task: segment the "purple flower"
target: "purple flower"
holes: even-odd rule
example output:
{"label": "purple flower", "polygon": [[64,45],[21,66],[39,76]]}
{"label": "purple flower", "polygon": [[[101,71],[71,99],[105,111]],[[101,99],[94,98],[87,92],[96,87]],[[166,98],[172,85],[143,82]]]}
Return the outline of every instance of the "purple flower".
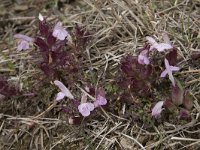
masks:
{"label": "purple flower", "polygon": [[142,64],[146,64],[147,65],[150,63],[149,58],[147,56],[148,50],[144,50],[141,52],[140,53],[138,57],[138,63]]}
{"label": "purple flower", "polygon": [[156,118],[156,119],[159,118],[161,113],[164,108],[162,108],[164,103],[164,101],[159,101],[159,103],[158,101],[154,107],[153,106],[152,112],[152,116]]}
{"label": "purple flower", "polygon": [[74,97],[68,89],[69,88],[65,88],[67,87],[61,82],[57,80],[56,81],[55,79],[54,84],[62,91],[58,93],[56,97],[56,101],[59,101],[65,97],[65,96],[69,98],[70,99],[74,99]]}
{"label": "purple flower", "polygon": [[95,108],[101,106],[108,104],[107,103],[107,102],[106,98],[100,95],[97,95],[96,101],[94,103]]}
{"label": "purple flower", "polygon": [[55,26],[53,30],[53,36],[60,40],[64,40],[69,34],[63,27],[61,22],[58,22]]}
{"label": "purple flower", "polygon": [[94,103],[93,103],[95,107],[95,108],[101,106],[108,104],[107,103],[107,99],[105,97],[105,92],[103,88],[99,88],[96,92],[96,99]]}
{"label": "purple flower", "polygon": [[175,82],[174,78],[172,74],[173,71],[178,71],[181,69],[179,67],[171,66],[170,67],[169,63],[167,59],[165,59],[165,65],[166,69],[162,72],[160,76],[162,77],[166,77],[167,73],[169,75],[169,79],[171,80],[173,86],[175,86]]}
{"label": "purple flower", "polygon": [[83,103],[79,105],[78,108],[79,112],[83,115],[82,116],[86,117],[90,115],[90,112],[94,110],[94,104],[90,103]]}
{"label": "purple flower", "polygon": [[160,52],[161,52],[165,50],[172,49],[173,48],[171,44],[165,43],[158,43],[155,41],[156,40],[151,37],[147,36],[146,39],[148,42],[149,43],[151,44],[150,50],[154,50],[155,49],[159,51]]}
{"label": "purple flower", "polygon": [[61,92],[59,92],[56,97],[56,101],[58,101],[62,100],[65,96],[65,94]]}
{"label": "purple flower", "polygon": [[32,43],[34,40],[34,39],[25,35],[20,34],[16,34],[15,33],[14,38],[19,39],[17,50],[19,51],[29,49],[29,45],[31,41]]}

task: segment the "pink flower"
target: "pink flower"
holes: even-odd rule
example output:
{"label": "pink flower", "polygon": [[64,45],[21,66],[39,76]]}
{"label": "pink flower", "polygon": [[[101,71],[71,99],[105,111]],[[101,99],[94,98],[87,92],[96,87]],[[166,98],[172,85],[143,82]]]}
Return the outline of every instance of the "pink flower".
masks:
{"label": "pink flower", "polygon": [[101,106],[108,104],[107,103],[107,102],[106,98],[100,95],[97,95],[96,101],[94,103],[95,108]]}
{"label": "pink flower", "polygon": [[158,101],[154,107],[153,106],[152,112],[152,116],[156,118],[156,119],[159,118],[161,113],[163,109],[162,107],[164,103],[164,101],[159,101],[159,103]]}
{"label": "pink flower", "polygon": [[167,59],[165,59],[165,65],[166,69],[162,72],[160,76],[162,77],[166,77],[167,73],[169,75],[169,79],[171,80],[173,86],[175,86],[175,82],[174,78],[172,74],[173,71],[178,71],[181,69],[179,67],[171,66],[170,67],[169,63]]}
{"label": "pink flower", "polygon": [[[100,106],[106,105],[107,103],[107,101],[105,97],[105,91],[101,88],[97,90],[96,93],[96,98],[94,103],[87,102],[87,95],[86,93],[82,93],[81,102],[81,103],[78,107],[79,112],[85,117],[90,115],[90,112],[94,110],[96,108]],[[90,92],[90,90],[87,86],[86,88],[87,92]]]}
{"label": "pink flower", "polygon": [[83,115],[82,116],[86,117],[90,115],[90,112],[94,110],[94,104],[90,103],[83,103],[79,105],[78,108],[79,112]]}
{"label": "pink flower", "polygon": [[56,101],[58,101],[62,100],[65,96],[65,94],[61,92],[59,92],[56,97]]}
{"label": "pink flower", "polygon": [[18,51],[29,49],[29,45],[31,41],[32,43],[34,40],[34,39],[25,35],[20,34],[16,34],[15,33],[14,38],[20,39],[19,40],[17,48]]}
{"label": "pink flower", "polygon": [[54,84],[62,91],[58,93],[56,97],[56,101],[59,101],[65,97],[65,96],[69,98],[70,99],[74,99],[74,97],[68,89],[69,88],[65,88],[67,87],[61,82],[57,80],[56,81],[55,79]]}
{"label": "pink flower", "polygon": [[144,50],[139,54],[138,59],[138,63],[143,64],[144,64],[148,65],[150,62],[148,57],[147,56],[148,50]]}
{"label": "pink flower", "polygon": [[151,37],[147,36],[146,39],[151,45],[150,49],[151,51],[155,49],[159,51],[160,52],[164,51],[165,50],[172,49],[173,48],[171,44],[165,43],[158,43],[155,41],[156,40]]}
{"label": "pink flower", "polygon": [[55,26],[53,30],[53,36],[60,40],[64,40],[69,34],[63,27],[61,22],[58,22]]}
{"label": "pink flower", "polygon": [[103,88],[101,88],[97,90],[96,93],[96,99],[94,103],[95,108],[101,106],[108,104],[107,103],[107,99],[105,97],[105,92]]}

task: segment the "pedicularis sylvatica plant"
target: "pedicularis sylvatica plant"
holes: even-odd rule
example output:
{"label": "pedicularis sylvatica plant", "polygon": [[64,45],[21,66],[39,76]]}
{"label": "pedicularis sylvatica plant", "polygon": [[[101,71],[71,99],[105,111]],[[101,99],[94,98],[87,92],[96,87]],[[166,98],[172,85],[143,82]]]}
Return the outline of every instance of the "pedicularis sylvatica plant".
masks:
{"label": "pedicularis sylvatica plant", "polygon": [[18,44],[17,51],[25,50],[29,49],[29,44],[35,44],[41,55],[40,63],[38,65],[42,71],[51,81],[53,80],[54,85],[58,87],[60,91],[55,97],[55,102],[60,102],[66,98],[67,98],[69,102],[67,106],[63,106],[63,111],[67,113],[70,117],[69,122],[76,125],[76,122],[80,122],[80,115],[86,117],[90,115],[93,110],[108,103],[105,97],[105,91],[101,88],[96,88],[92,94],[92,87],[88,87],[86,86],[79,92],[81,96],[77,97],[73,95],[64,83],[72,87],[76,86],[76,82],[78,82],[78,80],[82,80],[83,64],[86,46],[89,41],[89,33],[83,29],[84,28],[76,24],[74,30],[70,33],[63,27],[61,22],[58,22],[53,25],[47,22],[45,18],[39,13],[38,26],[38,31],[35,38],[32,38],[25,35],[17,34],[13,36],[18,40]]}
{"label": "pedicularis sylvatica plant", "polygon": [[[154,97],[154,101],[157,101],[153,107],[151,111],[152,116],[156,119],[160,118],[163,111],[169,112],[176,115],[176,117],[180,118],[189,117],[189,112],[193,105],[193,99],[188,90],[184,90],[177,76],[176,79],[173,74],[179,71],[180,67],[176,66],[178,62],[177,57],[177,50],[171,43],[166,33],[163,34],[164,43],[158,43],[151,37],[146,37],[147,42],[143,48],[138,50],[138,56],[133,56],[129,54],[123,57],[121,61],[120,70],[121,73],[118,79],[118,85],[124,89],[121,95],[121,99],[123,99],[123,101],[132,102],[134,103],[136,97]],[[160,91],[164,93],[160,100],[155,100],[155,96],[153,94],[155,90]],[[168,78],[170,79],[171,85],[164,81]],[[169,92],[167,91],[172,91],[167,95],[165,94]]]}
{"label": "pedicularis sylvatica plant", "polygon": [[[106,93],[103,88],[99,87],[83,85],[83,88],[79,87],[79,96],[74,96],[78,93],[74,94],[69,90],[71,87],[75,87],[78,80],[82,80],[80,71],[83,73],[84,55],[90,34],[77,24],[71,34],[63,27],[61,21],[54,24],[48,23],[46,19],[39,13],[38,22],[38,31],[35,38],[29,37],[25,35],[19,34],[14,35],[18,42],[17,50],[20,51],[29,49],[30,44],[36,46],[36,48],[40,53],[40,61],[38,66],[44,74],[55,87],[57,87],[58,92],[54,96],[54,100],[57,104],[67,99],[68,105],[63,107],[63,111],[70,115],[69,123],[76,124],[76,118],[88,117],[96,109],[107,104]],[[119,68],[120,73],[117,77],[117,84],[120,88],[119,96],[124,102],[139,103],[137,99],[146,98],[150,97],[154,99],[152,102],[151,116],[156,119],[162,117],[163,112],[169,112],[169,114],[174,114],[179,118],[188,117],[193,104],[192,98],[189,91],[184,89],[176,74],[181,68],[176,64],[178,63],[177,56],[177,50],[171,43],[167,34],[163,34],[164,43],[159,43],[152,37],[146,37],[146,42],[143,48],[137,50],[137,57],[130,54],[125,55],[121,60]],[[160,98],[158,100],[154,93],[155,90],[161,93],[166,93]],[[4,84],[7,88],[7,82],[0,81],[0,84]],[[5,92],[6,88],[1,91]],[[114,107],[110,103],[110,107]],[[14,89],[10,88],[12,92]]]}

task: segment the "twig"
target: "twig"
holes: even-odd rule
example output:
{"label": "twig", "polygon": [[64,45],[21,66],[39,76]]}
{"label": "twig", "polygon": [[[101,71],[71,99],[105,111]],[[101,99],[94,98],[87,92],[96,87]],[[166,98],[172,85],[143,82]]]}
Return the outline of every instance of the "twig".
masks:
{"label": "twig", "polygon": [[171,140],[175,140],[186,141],[195,141],[196,143],[196,141],[200,142],[200,139],[196,139],[188,138],[176,137],[172,137]]}

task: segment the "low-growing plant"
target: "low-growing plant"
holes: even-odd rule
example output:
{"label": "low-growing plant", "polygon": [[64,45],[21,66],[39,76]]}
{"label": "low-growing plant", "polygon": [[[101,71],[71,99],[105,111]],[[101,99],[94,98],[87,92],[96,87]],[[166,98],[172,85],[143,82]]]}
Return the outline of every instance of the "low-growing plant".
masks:
{"label": "low-growing plant", "polygon": [[[176,115],[180,118],[184,117],[189,116],[189,111],[193,105],[192,101],[192,97],[190,96],[188,91],[183,89],[177,77],[174,77],[173,73],[179,71],[181,68],[174,66],[178,63],[177,54],[177,49],[170,44],[169,37],[164,33],[163,38],[165,42],[163,43],[158,43],[151,37],[146,37],[147,42],[144,47],[138,50],[139,56],[134,56],[130,54],[126,55],[121,59],[120,68],[120,74],[117,80],[118,86],[123,89],[120,96],[123,102],[134,103],[138,104],[138,97],[139,98],[145,97],[153,99],[153,101],[159,101],[155,105],[152,110],[152,116],[158,119],[161,115],[161,112],[166,109],[175,114],[178,109],[180,115]],[[168,76],[171,82],[172,89],[170,93],[170,84],[161,78],[166,78],[164,77]],[[159,99],[162,101],[155,100],[156,96],[154,93],[155,91],[163,96]],[[145,103],[143,100],[139,103]],[[177,109],[171,109],[175,107]]]}
{"label": "low-growing plant", "polygon": [[[84,73],[84,54],[88,43],[90,34],[77,24],[75,26],[74,31],[69,32],[63,27],[61,22],[58,22],[53,25],[46,20],[41,14],[39,14],[38,29],[35,39],[21,34],[16,34],[14,37],[18,39],[18,46],[17,50],[19,51],[28,49],[30,43],[34,43],[39,51],[40,57],[39,67],[50,80],[54,82],[54,83],[60,90],[56,96],[55,99],[56,104],[67,98],[68,100],[66,104],[62,106],[62,110],[69,116],[69,123],[74,124],[80,123],[82,118],[90,115],[93,111],[95,109],[102,106],[107,105],[107,101],[105,92],[103,88],[86,87],[83,83],[84,90],[79,87],[78,96],[73,95],[68,88],[77,86],[78,80],[83,80]],[[176,114],[178,118],[189,116],[189,111],[193,106],[192,98],[188,90],[184,90],[175,73],[181,69],[176,66],[178,62],[178,55],[177,50],[171,43],[166,33],[163,34],[164,43],[159,43],[152,37],[146,37],[147,42],[145,44],[143,48],[137,50],[137,57],[130,54],[125,55],[121,60],[119,68],[119,74],[117,77],[117,82],[118,88],[115,89],[120,91],[118,95],[123,102],[134,104],[144,103],[142,105],[156,103],[151,111],[151,115],[156,119],[160,118],[163,111]],[[158,98],[156,93],[160,93],[163,97]],[[168,76],[171,82],[163,79]],[[138,99],[144,99],[139,102]],[[151,102],[147,100],[151,98]],[[173,89],[170,91],[170,86]]]}

